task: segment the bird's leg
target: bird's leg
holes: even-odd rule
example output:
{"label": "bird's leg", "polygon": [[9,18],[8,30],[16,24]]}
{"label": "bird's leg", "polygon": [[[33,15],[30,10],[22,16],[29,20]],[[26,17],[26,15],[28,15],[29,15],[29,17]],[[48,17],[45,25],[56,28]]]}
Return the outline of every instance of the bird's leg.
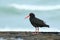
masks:
{"label": "bird's leg", "polygon": [[37,32],[39,32],[39,27],[37,27]]}
{"label": "bird's leg", "polygon": [[39,32],[39,27],[35,27],[35,32],[32,34],[38,34]]}
{"label": "bird's leg", "polygon": [[39,27],[35,27],[35,33],[39,34],[38,33],[39,31]]}

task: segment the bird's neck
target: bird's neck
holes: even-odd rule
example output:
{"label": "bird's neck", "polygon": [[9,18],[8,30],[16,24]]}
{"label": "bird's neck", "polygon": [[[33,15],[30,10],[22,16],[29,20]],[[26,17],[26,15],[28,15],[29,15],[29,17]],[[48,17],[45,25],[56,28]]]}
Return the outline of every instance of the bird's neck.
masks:
{"label": "bird's neck", "polygon": [[31,17],[28,19],[34,19],[36,17]]}
{"label": "bird's neck", "polygon": [[31,18],[35,18],[35,16],[33,17],[29,17]]}

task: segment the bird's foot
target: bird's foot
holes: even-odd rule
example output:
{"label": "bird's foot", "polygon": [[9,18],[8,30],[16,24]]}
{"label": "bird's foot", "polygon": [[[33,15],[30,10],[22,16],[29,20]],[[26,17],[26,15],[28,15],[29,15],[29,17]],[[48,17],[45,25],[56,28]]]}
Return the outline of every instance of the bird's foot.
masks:
{"label": "bird's foot", "polygon": [[39,34],[39,32],[34,32],[31,34],[36,35],[34,34]]}

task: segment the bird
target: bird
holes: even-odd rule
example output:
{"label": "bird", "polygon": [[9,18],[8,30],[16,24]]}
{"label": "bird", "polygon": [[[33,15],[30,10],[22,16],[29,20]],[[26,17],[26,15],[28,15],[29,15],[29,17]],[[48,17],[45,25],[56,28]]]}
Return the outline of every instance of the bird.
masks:
{"label": "bird", "polygon": [[34,28],[35,26],[35,34],[39,32],[39,27],[48,27],[49,29],[49,25],[48,25],[42,20],[36,17],[34,13],[30,13],[29,15],[24,18],[28,18],[28,16],[31,23],[33,26]]}

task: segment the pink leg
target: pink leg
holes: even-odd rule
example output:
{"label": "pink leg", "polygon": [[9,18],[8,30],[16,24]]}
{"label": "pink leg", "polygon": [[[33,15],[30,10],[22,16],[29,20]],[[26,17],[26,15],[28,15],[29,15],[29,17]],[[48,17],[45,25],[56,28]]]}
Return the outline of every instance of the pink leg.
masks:
{"label": "pink leg", "polygon": [[32,34],[38,34],[39,30],[39,27],[35,27],[35,33]]}
{"label": "pink leg", "polygon": [[36,27],[35,30],[35,31],[37,35],[39,31],[39,27]]}

